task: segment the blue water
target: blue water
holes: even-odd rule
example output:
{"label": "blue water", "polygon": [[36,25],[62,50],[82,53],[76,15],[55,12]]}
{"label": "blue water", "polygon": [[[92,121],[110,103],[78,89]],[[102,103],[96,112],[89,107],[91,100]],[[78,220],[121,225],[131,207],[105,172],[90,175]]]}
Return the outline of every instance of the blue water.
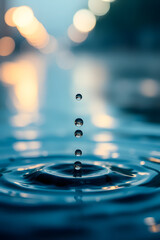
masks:
{"label": "blue water", "polygon": [[[96,239],[121,240],[136,239],[143,240],[160,239],[160,142],[160,126],[156,116],[151,111],[135,113],[126,110],[109,102],[105,96],[101,97],[105,82],[100,82],[100,86],[81,83],[74,81],[72,70],[59,69],[51,60],[45,72],[44,82],[37,83],[40,88],[38,97],[39,107],[32,112],[27,112],[22,100],[22,110],[16,108],[12,99],[12,95],[7,86],[3,86],[6,92],[4,98],[10,103],[2,105],[0,112],[0,221],[0,239]],[[83,132],[83,136],[79,139],[75,138],[74,133],[77,128],[74,123],[76,118],[82,118],[85,124],[80,128]],[[79,89],[84,97],[79,103],[75,99],[75,95]],[[75,172],[74,161],[81,161],[83,167]],[[77,158],[74,154],[76,149],[81,149],[83,154]],[[152,121],[149,120],[152,115]]]}

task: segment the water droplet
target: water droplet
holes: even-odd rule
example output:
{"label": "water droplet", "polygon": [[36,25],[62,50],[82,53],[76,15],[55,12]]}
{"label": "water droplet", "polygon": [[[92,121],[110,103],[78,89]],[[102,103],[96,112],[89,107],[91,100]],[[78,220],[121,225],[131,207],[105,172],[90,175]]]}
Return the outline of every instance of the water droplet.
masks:
{"label": "water droplet", "polygon": [[78,127],[82,126],[83,124],[83,120],[81,118],[77,118],[75,121],[75,125]]}
{"label": "water droplet", "polygon": [[74,164],[74,170],[78,171],[81,170],[82,166],[82,163],[80,161],[76,161]]}
{"label": "water droplet", "polygon": [[77,156],[81,156],[82,155],[82,151],[79,149],[78,148],[75,152],[76,157]]}
{"label": "water droplet", "polygon": [[75,137],[78,138],[82,137],[83,136],[83,132],[80,130],[76,130],[75,133]]}
{"label": "water droplet", "polygon": [[76,96],[76,100],[80,101],[82,99],[82,95],[81,94],[77,94]]}

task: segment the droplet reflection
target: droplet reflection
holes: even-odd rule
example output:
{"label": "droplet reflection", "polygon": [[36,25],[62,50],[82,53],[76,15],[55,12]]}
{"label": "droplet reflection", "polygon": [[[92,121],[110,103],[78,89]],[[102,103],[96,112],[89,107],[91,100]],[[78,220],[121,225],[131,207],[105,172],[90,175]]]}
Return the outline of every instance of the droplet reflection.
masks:
{"label": "droplet reflection", "polygon": [[82,166],[81,162],[80,161],[76,161],[74,164],[74,170],[78,171],[81,170]]}
{"label": "droplet reflection", "polygon": [[77,118],[75,121],[75,124],[77,127],[81,127],[83,124],[83,120],[81,118]]}
{"label": "droplet reflection", "polygon": [[82,155],[82,151],[79,149],[78,148],[75,152],[76,157],[77,156],[81,156]]}
{"label": "droplet reflection", "polygon": [[76,96],[76,100],[80,101],[82,99],[82,95],[81,94],[77,94]]}
{"label": "droplet reflection", "polygon": [[80,130],[76,130],[75,133],[75,137],[78,138],[82,137],[83,136],[83,132]]}

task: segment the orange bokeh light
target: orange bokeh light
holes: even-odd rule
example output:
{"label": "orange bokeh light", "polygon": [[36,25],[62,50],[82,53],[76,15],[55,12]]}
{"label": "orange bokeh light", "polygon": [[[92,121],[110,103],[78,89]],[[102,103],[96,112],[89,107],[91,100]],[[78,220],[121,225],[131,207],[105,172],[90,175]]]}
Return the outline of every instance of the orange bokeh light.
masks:
{"label": "orange bokeh light", "polygon": [[7,56],[9,55],[14,51],[15,47],[15,41],[10,37],[6,37],[8,36],[1,38],[0,41],[0,56]]}
{"label": "orange bokeh light", "polygon": [[4,16],[5,21],[8,26],[15,27],[16,25],[14,21],[13,22],[13,17],[14,11],[18,8],[14,7],[12,8],[11,8],[8,10],[7,11],[5,14],[5,18]]}

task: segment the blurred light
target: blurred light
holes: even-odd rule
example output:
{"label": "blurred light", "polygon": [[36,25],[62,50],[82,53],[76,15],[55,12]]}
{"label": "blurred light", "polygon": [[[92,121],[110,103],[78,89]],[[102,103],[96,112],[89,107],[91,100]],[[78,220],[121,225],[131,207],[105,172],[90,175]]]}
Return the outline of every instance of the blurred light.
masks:
{"label": "blurred light", "polygon": [[32,141],[30,142],[17,142],[13,144],[13,147],[15,151],[21,151],[32,150],[39,149],[41,147],[41,143],[40,142]]}
{"label": "blurred light", "polygon": [[27,6],[21,6],[17,8],[16,9],[13,13],[13,20],[16,26],[20,27],[24,27],[29,24],[33,21],[34,16],[33,12],[31,8]]}
{"label": "blurred light", "polygon": [[33,46],[40,49],[46,47],[49,42],[49,36],[46,30],[40,22],[38,26],[38,27],[33,35],[30,35],[26,36],[27,41]]}
{"label": "blurred light", "polygon": [[159,163],[160,163],[160,159],[158,159],[154,157],[150,157],[148,160],[152,162]]}
{"label": "blurred light", "polygon": [[37,109],[38,105],[38,85],[37,87],[38,81],[37,76],[34,68],[32,64],[24,62],[20,62],[20,67],[23,71],[23,75],[21,75],[21,81],[18,81],[16,85],[14,86],[14,90],[16,98],[16,102],[17,108],[24,111],[33,112]]}
{"label": "blurred light", "polygon": [[21,113],[19,114],[18,114],[12,117],[11,120],[11,124],[16,127],[24,127],[28,125],[32,122],[33,122],[33,116],[31,114],[27,114]]}
{"label": "blurred light", "polygon": [[98,16],[102,16],[106,14],[109,10],[110,8],[110,4],[109,2],[105,2],[101,0],[89,0],[88,5],[89,9],[96,15]]}
{"label": "blurred light", "polygon": [[31,112],[35,111],[37,109],[38,105],[38,85],[37,73],[35,68],[33,64],[28,61],[18,61],[14,63],[7,62],[3,64],[2,64],[0,73],[2,81],[5,83],[14,85],[14,91],[16,98],[14,99],[16,107],[20,110]]}
{"label": "blurred light", "polygon": [[149,217],[144,219],[145,224],[149,226],[149,231],[155,233],[156,233],[160,232],[160,224],[156,224],[156,222],[154,218],[153,217]]}
{"label": "blurred light", "polygon": [[111,134],[103,133],[99,133],[101,134],[96,134],[93,139],[95,139],[93,140],[97,142],[101,142],[112,141],[113,140],[113,136]]}
{"label": "blurred light", "polygon": [[159,233],[160,231],[160,224],[156,224],[158,225],[154,225],[150,227],[150,231],[154,233]]}
{"label": "blurred light", "polygon": [[32,140],[37,138],[38,136],[38,135],[37,131],[31,130],[27,130],[23,131],[15,131],[14,134],[15,138],[18,139],[22,140],[23,139],[28,140]]}
{"label": "blurred light", "polygon": [[32,21],[28,24],[24,26],[19,27],[19,26],[17,27],[20,33],[23,37],[27,37],[28,35],[28,37],[34,35],[39,28],[39,24],[40,24],[38,20],[34,17]]}
{"label": "blurred light", "polygon": [[85,9],[80,9],[82,10],[77,11],[73,18],[73,23],[76,29],[82,32],[88,32],[90,31],[95,27],[96,23],[96,18],[93,13],[89,10]]}
{"label": "blurred light", "polygon": [[142,81],[140,86],[140,90],[143,95],[147,97],[153,97],[157,95],[159,90],[158,87],[159,89],[159,87],[156,81],[151,79],[147,79],[143,81]]}
{"label": "blurred light", "polygon": [[21,27],[17,27],[21,35],[26,38],[29,44],[35,47],[40,49],[46,47],[49,42],[50,39],[48,34],[46,30],[42,24],[34,17],[33,16],[32,22],[26,25]]}
{"label": "blurred light", "polygon": [[104,187],[101,189],[106,190],[115,190],[121,188],[118,186],[112,186],[110,187]]}
{"label": "blurred light", "polygon": [[138,174],[142,176],[147,175],[149,175],[149,173],[142,172],[138,172]]}
{"label": "blurred light", "polygon": [[74,70],[73,75],[74,82],[78,85],[78,88],[82,87],[82,91],[84,88],[91,89],[95,89],[95,87],[97,92],[97,89],[106,79],[106,70],[103,65],[102,65],[97,61],[92,61],[94,60],[88,61],[85,59],[79,63]]}
{"label": "blurred light", "polygon": [[115,159],[119,157],[119,154],[118,153],[114,153],[110,156]]}
{"label": "blurred light", "polygon": [[145,161],[141,161],[140,164],[140,165],[144,166],[142,165],[145,165]]}
{"label": "blurred light", "polygon": [[116,150],[118,149],[116,145],[108,143],[98,143],[96,146],[95,151],[94,149],[94,154],[99,156],[108,157],[109,157],[110,153],[114,151],[118,151]]}
{"label": "blurred light", "polygon": [[93,124],[97,127],[104,128],[111,128],[115,126],[115,120],[111,117],[107,115],[103,114],[105,115],[93,115],[92,120]]}
{"label": "blurred light", "polygon": [[[18,30],[23,37],[25,37],[29,44],[36,48],[41,49],[42,49],[48,46],[48,49],[45,51],[52,52],[55,47],[55,43],[53,47],[53,45],[53,41],[50,41],[50,39],[49,35],[44,27],[36,18],[31,8],[27,6],[20,6],[22,7],[17,7],[17,8],[11,11],[11,9],[7,11],[6,16],[6,22],[11,26],[16,26]],[[51,42],[52,42],[52,44],[50,44]]]}
{"label": "blurred light", "polygon": [[48,43],[44,48],[40,49],[41,52],[45,54],[49,54],[55,52],[56,51],[58,47],[58,43],[56,39],[54,38],[56,37],[50,36],[49,38],[49,42]]}
{"label": "blurred light", "polygon": [[74,26],[75,25],[71,25],[68,29],[68,36],[73,42],[78,43],[84,42],[87,38],[88,37],[88,33],[83,33],[77,30]]}
{"label": "blurred light", "polygon": [[17,63],[7,62],[6,62],[2,64],[1,67],[0,76],[2,81],[7,84],[16,84],[17,81],[19,81],[19,77],[21,69],[19,69],[19,67]]}
{"label": "blurred light", "polygon": [[11,8],[8,10],[7,11],[5,14],[5,17],[4,17],[6,24],[12,27],[15,27],[16,25],[14,21],[13,20],[13,15],[14,11],[18,8],[14,7],[12,8]]}
{"label": "blurred light", "polygon": [[0,56],[7,56],[9,55],[14,51],[15,47],[15,41],[10,37],[6,37],[8,36],[1,38],[0,41]]}

